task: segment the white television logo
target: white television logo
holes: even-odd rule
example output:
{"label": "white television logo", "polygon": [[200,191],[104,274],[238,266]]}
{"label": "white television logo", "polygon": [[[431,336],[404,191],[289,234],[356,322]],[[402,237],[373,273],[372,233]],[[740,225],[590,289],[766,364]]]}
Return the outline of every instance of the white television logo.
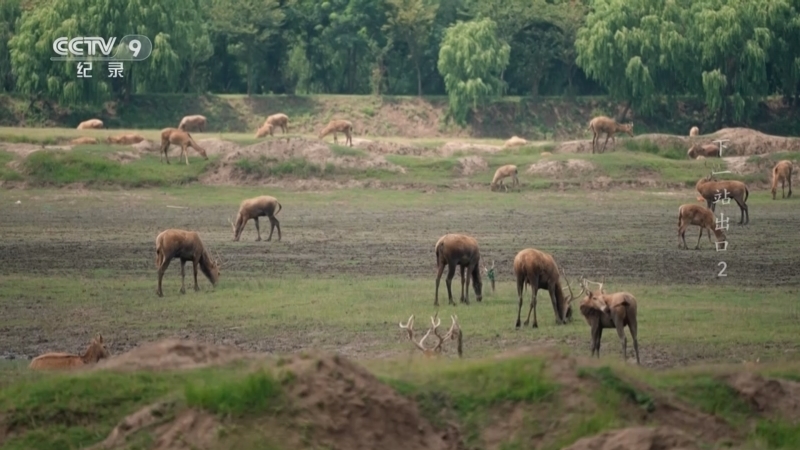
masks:
{"label": "white television logo", "polygon": [[106,39],[99,37],[77,37],[70,39],[66,37],[59,37],[53,42],[52,47],[57,56],[49,58],[53,61],[139,61],[147,59],[152,51],[152,44],[148,37],[143,35],[126,35],[120,41],[115,54],[110,54],[114,51],[117,38],[113,37]]}

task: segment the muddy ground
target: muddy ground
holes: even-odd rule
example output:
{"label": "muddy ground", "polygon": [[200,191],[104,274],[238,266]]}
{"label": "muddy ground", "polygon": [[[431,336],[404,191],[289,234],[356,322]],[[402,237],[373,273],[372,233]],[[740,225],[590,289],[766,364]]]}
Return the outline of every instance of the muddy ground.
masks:
{"label": "muddy ground", "polygon": [[[659,285],[680,284],[783,287],[796,290],[800,283],[796,270],[800,261],[798,234],[793,200],[750,202],[750,226],[738,227],[739,211],[734,204],[718,208],[731,218],[728,253],[717,252],[704,234],[700,251],[678,249],[677,206],[694,201],[694,192],[686,191],[647,195],[649,199],[635,199],[632,192],[619,199],[608,193],[587,193],[583,199],[554,193],[498,193],[497,196],[519,196],[518,207],[483,199],[465,212],[462,201],[445,195],[439,204],[423,201],[410,207],[365,200],[319,202],[311,200],[281,198],[283,208],[278,216],[284,236],[281,242],[253,242],[257,234],[250,221],[239,243],[233,242],[228,220],[236,211],[230,204],[184,207],[155,190],[109,193],[81,191],[46,194],[46,200],[33,196],[16,205],[8,190],[0,216],[0,276],[30,275],[59,276],[97,274],[154,279],[154,236],[167,227],[198,230],[207,245],[226,259],[226,273],[250,279],[307,276],[324,279],[345,276],[383,276],[419,279],[433,288],[435,276],[433,245],[443,233],[467,231],[479,239],[485,261],[496,260],[498,283],[511,283],[513,256],[522,248],[533,246],[552,252],[573,280],[580,275],[630,283]],[[320,343],[354,357],[384,356],[381,346],[398,337],[388,332],[369,345],[322,341],[322,337],[284,323],[277,335],[259,341],[226,329],[186,328],[182,336],[228,343],[259,351],[285,352]],[[56,337],[45,323],[31,328],[0,327],[0,354],[27,356],[52,349],[53,339],[76,351],[85,347],[85,332],[72,335],[61,330]],[[32,314],[44,313],[43,304],[23,305],[10,299],[0,305],[0,315],[29,322]],[[130,327],[125,342],[117,341],[115,352],[129,349],[141,342],[166,334]],[[645,365],[662,367],[686,362],[650,346],[643,351]],[[175,296],[179,279],[179,265],[173,262],[165,278],[165,290]],[[540,315],[550,320],[546,293],[540,290]],[[728,278],[716,278],[721,259],[727,263]],[[698,239],[695,226],[685,236],[691,249]],[[524,342],[521,336],[519,342],[492,341],[489,345],[500,348]],[[268,220],[260,221],[264,240],[269,234]],[[80,326],[84,312],[67,319]],[[446,291],[443,282],[439,300],[446,302]],[[582,349],[586,342],[575,340],[574,345]]]}

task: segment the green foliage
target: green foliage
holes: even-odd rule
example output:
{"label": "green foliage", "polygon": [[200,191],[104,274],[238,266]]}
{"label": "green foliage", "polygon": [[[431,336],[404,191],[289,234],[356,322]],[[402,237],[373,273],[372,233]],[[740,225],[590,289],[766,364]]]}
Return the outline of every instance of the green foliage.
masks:
{"label": "green foliage", "polygon": [[440,49],[437,67],[444,79],[449,99],[449,116],[459,125],[465,126],[469,110],[476,108],[490,97],[500,95],[502,84],[500,75],[509,63],[510,46],[497,38],[497,25],[490,18],[467,22],[459,22],[447,29]]}
{"label": "green foliage", "polygon": [[765,441],[769,449],[785,449],[787,450],[795,448],[800,440],[800,426],[784,421],[778,421],[762,420],[758,422],[754,435],[757,439]]}
{"label": "green foliage", "polygon": [[584,377],[590,377],[601,383],[602,385],[615,391],[622,395],[630,401],[640,406],[648,412],[654,411],[655,407],[653,400],[648,394],[641,392],[623,380],[613,372],[609,366],[604,366],[596,369],[584,368],[579,371],[579,376]]}
{"label": "green foliage", "polygon": [[213,381],[187,383],[184,391],[187,404],[191,406],[200,407],[217,414],[239,416],[249,414],[255,414],[267,412],[279,406],[279,399],[282,392],[280,384],[271,373],[262,370],[247,375],[240,379],[229,379]]}
{"label": "green foliage", "polygon": [[624,139],[623,144],[624,148],[629,151],[649,153],[673,160],[683,160],[687,159],[686,149],[678,146],[660,146],[651,141],[645,140]]}

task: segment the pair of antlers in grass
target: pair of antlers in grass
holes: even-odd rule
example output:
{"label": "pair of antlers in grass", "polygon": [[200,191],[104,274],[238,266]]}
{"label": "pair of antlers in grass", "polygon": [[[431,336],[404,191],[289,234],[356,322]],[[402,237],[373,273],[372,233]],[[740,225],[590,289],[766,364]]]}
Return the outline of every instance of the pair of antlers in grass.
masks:
{"label": "pair of antlers in grass", "polygon": [[[460,331],[459,325],[457,321],[457,316],[451,315],[452,324],[450,328],[444,336],[440,335],[437,329],[442,320],[438,318],[438,311],[431,318],[431,326],[423,337],[418,342],[414,340],[414,332],[413,328],[414,320],[414,315],[411,315],[406,324],[399,323],[399,328],[406,330],[409,339],[414,343],[417,348],[427,355],[441,352],[444,341],[448,339],[455,339]],[[434,347],[429,349],[424,346],[424,342],[432,331],[439,341]]]}

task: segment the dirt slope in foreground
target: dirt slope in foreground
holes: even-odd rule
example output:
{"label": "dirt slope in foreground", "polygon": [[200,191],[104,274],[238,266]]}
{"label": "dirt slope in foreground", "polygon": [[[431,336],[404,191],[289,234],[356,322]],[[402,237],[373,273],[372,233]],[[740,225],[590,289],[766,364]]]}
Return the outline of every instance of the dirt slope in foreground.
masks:
{"label": "dirt slope in foreground", "polygon": [[[744,443],[749,432],[742,426],[735,427],[722,418],[705,413],[677,398],[603,367],[598,368],[587,361],[581,362],[550,348],[527,348],[497,356],[478,371],[494,370],[509,361],[542,361],[547,379],[558,382],[556,394],[534,402],[505,400],[521,381],[509,379],[499,385],[506,393],[490,404],[466,401],[470,411],[459,410],[458,403],[465,401],[463,381],[474,383],[471,372],[479,362],[441,366],[450,376],[444,383],[434,384],[446,373],[432,374],[429,381],[402,382],[405,387],[415,385],[415,394],[402,395],[361,366],[339,355],[308,353],[274,359],[242,352],[231,347],[219,347],[190,341],[168,340],[146,344],[102,363],[90,370],[139,371],[188,370],[240,360],[249,360],[232,370],[262,374],[266,368],[280,384],[281,396],[272,400],[272,410],[243,415],[217,415],[205,410],[188,407],[175,395],[144,407],[122,419],[105,440],[88,448],[105,449],[142,448],[140,442],[150,442],[147,448],[162,450],[173,449],[271,448],[298,449],[303,448],[368,449],[457,449],[476,448],[497,449],[524,442],[526,448],[566,448],[572,450],[650,449],[685,450],[705,448],[709,444],[737,445]],[[752,405],[750,427],[758,419],[779,417],[793,422],[800,418],[800,383],[769,379],[750,373],[734,373],[715,377],[739,401]],[[594,436],[586,436],[586,423],[605,407],[617,418]],[[622,403],[608,405],[597,399],[613,399],[616,394]],[[542,375],[532,373],[515,373],[519,380]],[[495,385],[488,384],[479,390],[491,391]],[[14,433],[5,433],[0,440],[12,438]],[[430,363],[428,370],[437,369],[437,363]],[[463,370],[463,378],[452,370]]]}

